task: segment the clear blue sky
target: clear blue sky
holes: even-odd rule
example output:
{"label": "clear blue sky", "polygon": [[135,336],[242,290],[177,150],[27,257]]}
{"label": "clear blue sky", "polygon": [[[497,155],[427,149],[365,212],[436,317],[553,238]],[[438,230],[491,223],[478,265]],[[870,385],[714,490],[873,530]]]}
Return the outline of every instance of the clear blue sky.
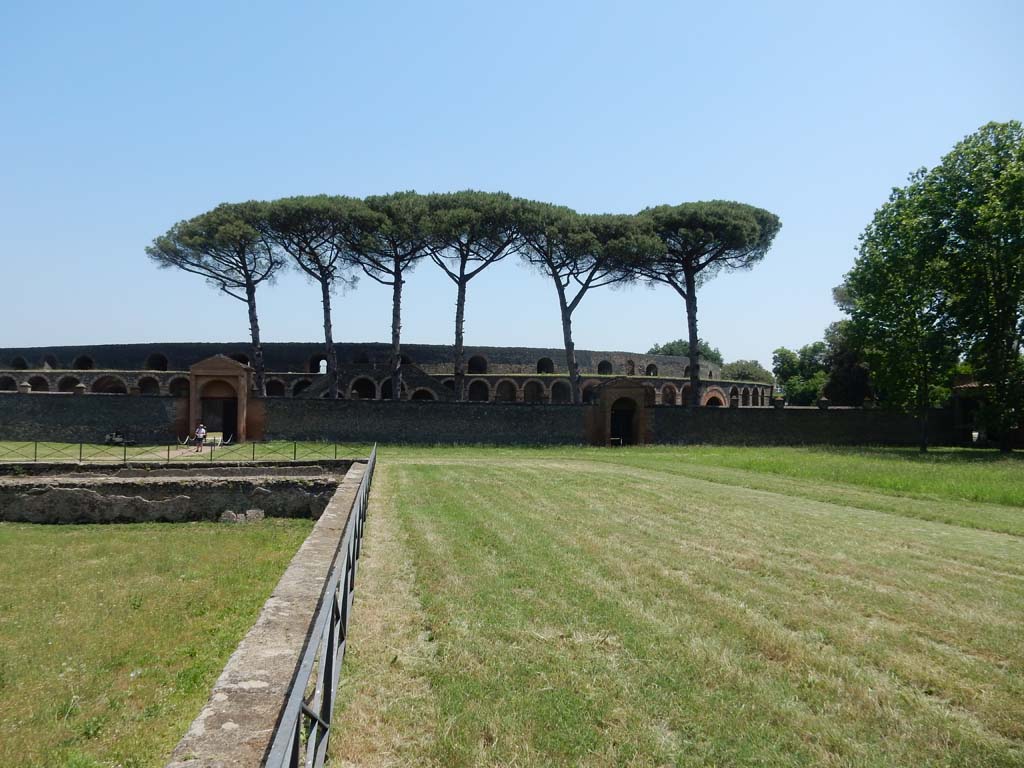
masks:
{"label": "clear blue sky", "polygon": [[[222,202],[322,192],[362,195],[400,190],[497,189],[590,212],[633,212],[648,205],[717,198],[752,203],[779,214],[784,227],[764,262],[752,272],[719,276],[700,292],[700,332],[730,359],[755,358],[769,365],[773,348],[813,342],[838,315],[829,293],[852,263],[858,235],[890,190],[918,166],[935,164],[958,140],[988,121],[1024,118],[1024,5],[1018,2],[750,3],[614,2],[37,3],[6,0],[0,14],[0,346],[247,338],[245,307],[189,275],[156,270],[144,255],[144,246],[174,223]],[[510,260],[487,270],[470,285],[466,335],[469,344],[559,346],[561,337],[554,291],[547,283]],[[666,288],[594,292],[576,314],[576,340],[579,347],[644,351],[653,343],[686,336],[682,302]],[[404,338],[409,342],[450,343],[453,334],[454,288],[433,265],[424,263],[408,280]],[[266,341],[315,340],[322,336],[318,292],[291,274],[258,296]],[[335,330],[338,340],[369,341],[389,338],[390,295],[366,280],[336,301]]]}

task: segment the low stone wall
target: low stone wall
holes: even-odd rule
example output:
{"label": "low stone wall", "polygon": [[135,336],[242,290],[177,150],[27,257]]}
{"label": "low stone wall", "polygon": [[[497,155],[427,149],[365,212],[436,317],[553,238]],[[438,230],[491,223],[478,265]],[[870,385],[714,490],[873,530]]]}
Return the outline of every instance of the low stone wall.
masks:
{"label": "low stone wall", "polygon": [[320,440],[340,442],[367,442],[419,444],[476,443],[513,445],[548,444],[579,444],[585,442],[583,412],[591,406],[479,403],[358,401],[338,400],[305,400],[267,399],[265,437],[269,440]]}
{"label": "low stone wall", "polygon": [[106,435],[116,430],[138,443],[167,443],[175,437],[174,427],[180,406],[178,398],[95,394],[79,395],[60,393],[0,393],[0,440],[21,441],[51,441],[101,443]]}
{"label": "low stone wall", "polygon": [[[788,407],[783,409],[687,408],[658,407],[647,410],[654,442],[662,444],[785,445],[825,444],[846,445],[916,445],[919,438],[919,425],[915,416],[878,410],[850,409],[837,408],[825,410],[815,408]],[[955,429],[953,411],[936,409],[931,412],[929,422],[929,442],[937,446],[961,444],[962,440]]]}

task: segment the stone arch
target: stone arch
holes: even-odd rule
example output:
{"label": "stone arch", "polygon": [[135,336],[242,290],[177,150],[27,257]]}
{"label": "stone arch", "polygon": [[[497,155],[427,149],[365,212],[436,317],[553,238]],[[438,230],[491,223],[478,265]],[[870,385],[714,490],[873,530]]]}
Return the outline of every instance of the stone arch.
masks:
{"label": "stone arch", "polygon": [[654,377],[658,376],[658,367],[655,363],[651,363],[646,366],[645,375]]}
{"label": "stone arch", "polygon": [[231,359],[244,365],[250,365],[250,359],[248,354],[240,351],[229,353],[228,357]]}
{"label": "stone arch", "polygon": [[590,404],[599,401],[598,386],[596,383],[589,382],[582,388],[581,395],[581,399],[584,404]]}
{"label": "stone arch", "polygon": [[72,368],[78,370],[93,370],[95,367],[95,361],[91,356],[83,354],[76,357],[72,364]]}
{"label": "stone arch", "polygon": [[369,356],[366,350],[362,349],[357,351],[353,358],[353,364],[369,364],[371,361]]}
{"label": "stone arch", "polygon": [[598,375],[611,375],[613,372],[613,366],[611,362],[607,360],[602,360],[598,363],[597,370]]}
{"label": "stone arch", "polygon": [[350,387],[350,399],[359,399],[372,400],[377,398],[377,385],[373,380],[367,377],[359,377],[351,382]]}
{"label": "stone arch", "polygon": [[295,382],[292,386],[292,396],[296,397],[300,395],[311,386],[311,382],[306,379],[302,379]]}
{"label": "stone arch", "polygon": [[178,377],[173,379],[172,379],[168,386],[169,395],[180,398],[183,397],[188,398],[190,395],[191,384],[189,379],[185,377]]}
{"label": "stone arch", "polygon": [[547,357],[543,357],[537,360],[536,372],[539,374],[553,374],[555,371],[554,364],[551,358]]}
{"label": "stone arch", "polygon": [[149,376],[143,376],[138,379],[137,384],[141,395],[154,396],[160,394],[160,386],[158,381],[155,377]]}
{"label": "stone arch", "polygon": [[307,365],[307,372],[314,374],[327,374],[327,360],[326,355],[322,352],[317,352],[310,356]]}
{"label": "stone arch", "polygon": [[164,371],[168,371],[168,358],[163,354],[158,352],[154,352],[147,357],[143,367],[145,370]]}
{"label": "stone arch", "polygon": [[572,390],[569,382],[565,380],[557,380],[552,383],[550,390],[550,403],[563,404],[572,402]]}
{"label": "stone arch", "polygon": [[414,391],[410,399],[414,401],[436,401],[436,396],[434,392],[425,388],[420,388]]}
{"label": "stone arch", "polygon": [[200,392],[200,398],[236,398],[238,394],[234,386],[228,381],[221,379],[212,379],[203,383]]}
{"label": "stone arch", "polygon": [[17,391],[17,383],[13,377],[9,376],[2,376],[0,379],[0,391]]}
{"label": "stone arch", "polygon": [[265,382],[266,396],[269,397],[286,397],[286,386],[284,382],[278,379],[270,379]]}
{"label": "stone arch", "polygon": [[490,388],[487,382],[482,379],[475,379],[470,384],[467,390],[467,399],[471,401],[485,402],[490,400]]}
{"label": "stone arch", "polygon": [[488,369],[488,361],[483,355],[475,355],[470,357],[467,364],[467,373],[472,374],[486,374]]}
{"label": "stone arch", "polygon": [[495,396],[494,398],[496,402],[515,402],[517,398],[517,388],[514,382],[507,379],[498,382],[495,388]]}
{"label": "stone arch", "polygon": [[[382,400],[391,400],[393,391],[391,378],[389,377],[382,382],[380,388],[380,396]],[[407,394],[407,388],[404,380],[401,384],[400,399],[404,399]]]}
{"label": "stone arch", "polygon": [[545,391],[542,383],[535,380],[528,380],[523,387],[523,398],[525,402],[538,403],[543,402],[545,398]]}
{"label": "stone arch", "polygon": [[729,397],[720,387],[709,387],[703,394],[702,405],[712,407],[723,407],[729,403]]}
{"label": "stone arch", "polygon": [[11,362],[11,368],[17,370],[28,370],[28,364],[24,357],[18,356],[13,358]]}
{"label": "stone arch", "polygon": [[755,407],[760,407],[762,403],[761,389],[755,387],[752,392],[752,405]]}
{"label": "stone arch", "polygon": [[675,405],[677,401],[677,391],[674,385],[670,384],[664,384],[661,390],[661,403],[664,405]]}
{"label": "stone arch", "polygon": [[737,388],[734,384],[731,388],[729,392],[727,401],[731,407],[733,400],[739,401],[739,397],[740,395],[738,387]]}
{"label": "stone arch", "polygon": [[709,407],[723,407],[724,404],[718,395],[710,395],[705,399],[704,406]]}
{"label": "stone arch", "polygon": [[635,444],[637,440],[637,424],[638,418],[636,401],[631,397],[620,397],[611,404],[610,413],[609,437],[625,445]]}
{"label": "stone arch", "polygon": [[49,386],[49,382],[46,377],[40,375],[29,377],[28,382],[32,392],[48,392],[50,388]]}
{"label": "stone arch", "polygon": [[455,382],[453,378],[448,378],[443,381],[442,384],[444,387],[454,392],[455,386]]}
{"label": "stone arch", "polygon": [[635,364],[633,360],[627,360],[625,364],[625,372],[627,376],[631,376],[635,375]]}
{"label": "stone arch", "polygon": [[80,381],[77,377],[68,375],[61,378],[58,382],[58,391],[70,393],[75,391],[75,387],[79,385]]}
{"label": "stone arch", "polygon": [[128,387],[125,381],[118,376],[110,375],[105,375],[96,379],[93,383],[90,391],[94,393],[113,394],[128,394]]}
{"label": "stone arch", "polygon": [[751,397],[749,388],[744,387],[741,394],[741,406],[749,407],[751,403]]}
{"label": "stone arch", "polygon": [[41,368],[53,370],[60,368],[59,360],[52,354],[45,354],[41,361]]}

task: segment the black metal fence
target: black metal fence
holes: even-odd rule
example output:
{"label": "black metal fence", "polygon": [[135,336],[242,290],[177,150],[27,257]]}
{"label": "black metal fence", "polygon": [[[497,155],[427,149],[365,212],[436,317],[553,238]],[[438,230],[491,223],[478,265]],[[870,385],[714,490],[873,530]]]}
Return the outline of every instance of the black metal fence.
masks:
{"label": "black metal fence", "polygon": [[367,445],[303,442],[255,442],[226,445],[209,443],[198,450],[194,444],[144,445],[111,445],[80,443],[16,442],[0,442],[0,463],[51,462],[128,464],[133,463],[220,462],[295,461],[332,460],[366,455]]}
{"label": "black metal fence", "polygon": [[290,690],[284,710],[272,740],[265,765],[269,768],[320,768],[325,762],[340,671],[346,648],[348,624],[352,606],[355,579],[367,509],[368,496],[376,461],[376,445],[372,450],[328,580],[318,605],[312,630]]}

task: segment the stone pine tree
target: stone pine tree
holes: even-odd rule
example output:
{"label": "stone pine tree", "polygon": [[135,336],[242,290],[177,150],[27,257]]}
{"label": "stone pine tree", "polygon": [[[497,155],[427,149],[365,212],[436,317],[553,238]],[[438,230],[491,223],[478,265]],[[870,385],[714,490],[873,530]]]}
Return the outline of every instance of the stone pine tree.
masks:
{"label": "stone pine tree", "polygon": [[392,288],[391,367],[392,400],[400,400],[402,390],[401,319],[403,290],[406,275],[428,254],[430,242],[426,227],[427,200],[416,192],[400,192],[387,195],[367,197],[364,201],[370,216],[361,218],[362,224],[356,228],[352,242],[352,251],[355,262],[369,278]]}
{"label": "stone pine tree", "polygon": [[466,294],[469,282],[489,266],[520,250],[522,243],[517,226],[516,201],[508,194],[471,191],[431,195],[427,198],[428,206],[427,224],[431,239],[430,256],[456,286],[455,336],[453,364],[456,396],[460,401],[465,399],[465,376],[464,329]]}
{"label": "stone pine tree", "polygon": [[258,395],[265,396],[265,369],[256,303],[256,291],[259,284],[273,281],[284,263],[262,234],[260,227],[264,214],[264,205],[256,201],[236,204],[223,204],[208,212],[174,225],[167,233],[155,239],[146,250],[147,255],[162,268],[176,268],[204,277],[210,285],[247,305],[252,349],[252,363],[254,371],[254,387]]}
{"label": "stone pine tree", "polygon": [[573,404],[582,402],[579,371],[572,332],[572,316],[589,290],[635,279],[631,266],[641,260],[651,260],[661,251],[662,243],[649,231],[645,231],[635,217],[619,215],[581,215],[568,208],[537,202],[522,202],[518,209],[519,227],[524,243],[521,254],[524,260],[553,281],[558,299],[567,369],[569,373]]}
{"label": "stone pine tree", "polygon": [[663,283],[673,288],[685,302],[689,347],[691,405],[699,405],[701,394],[697,313],[697,289],[720,272],[750,269],[764,257],[781,226],[779,218],[768,211],[741,203],[724,201],[711,201],[658,206],[642,211],[638,216],[647,222],[665,246],[661,254],[638,265],[635,269],[637,275],[653,283]]}
{"label": "stone pine tree", "polygon": [[956,145],[928,177],[927,193],[945,237],[943,247],[950,313],[975,374],[986,389],[982,418],[986,427],[999,438],[1001,450],[1010,451],[1012,430],[1024,426],[1024,217],[1024,128],[1018,120],[1004,123],[989,123]]}
{"label": "stone pine tree", "polygon": [[322,308],[328,393],[331,398],[338,397],[338,366],[333,334],[332,311],[332,296],[339,285],[350,287],[355,283],[350,271],[355,261],[350,246],[353,230],[369,215],[361,201],[348,197],[320,195],[283,198],[267,204],[264,225],[265,237],[292,260],[293,264],[320,287]]}

